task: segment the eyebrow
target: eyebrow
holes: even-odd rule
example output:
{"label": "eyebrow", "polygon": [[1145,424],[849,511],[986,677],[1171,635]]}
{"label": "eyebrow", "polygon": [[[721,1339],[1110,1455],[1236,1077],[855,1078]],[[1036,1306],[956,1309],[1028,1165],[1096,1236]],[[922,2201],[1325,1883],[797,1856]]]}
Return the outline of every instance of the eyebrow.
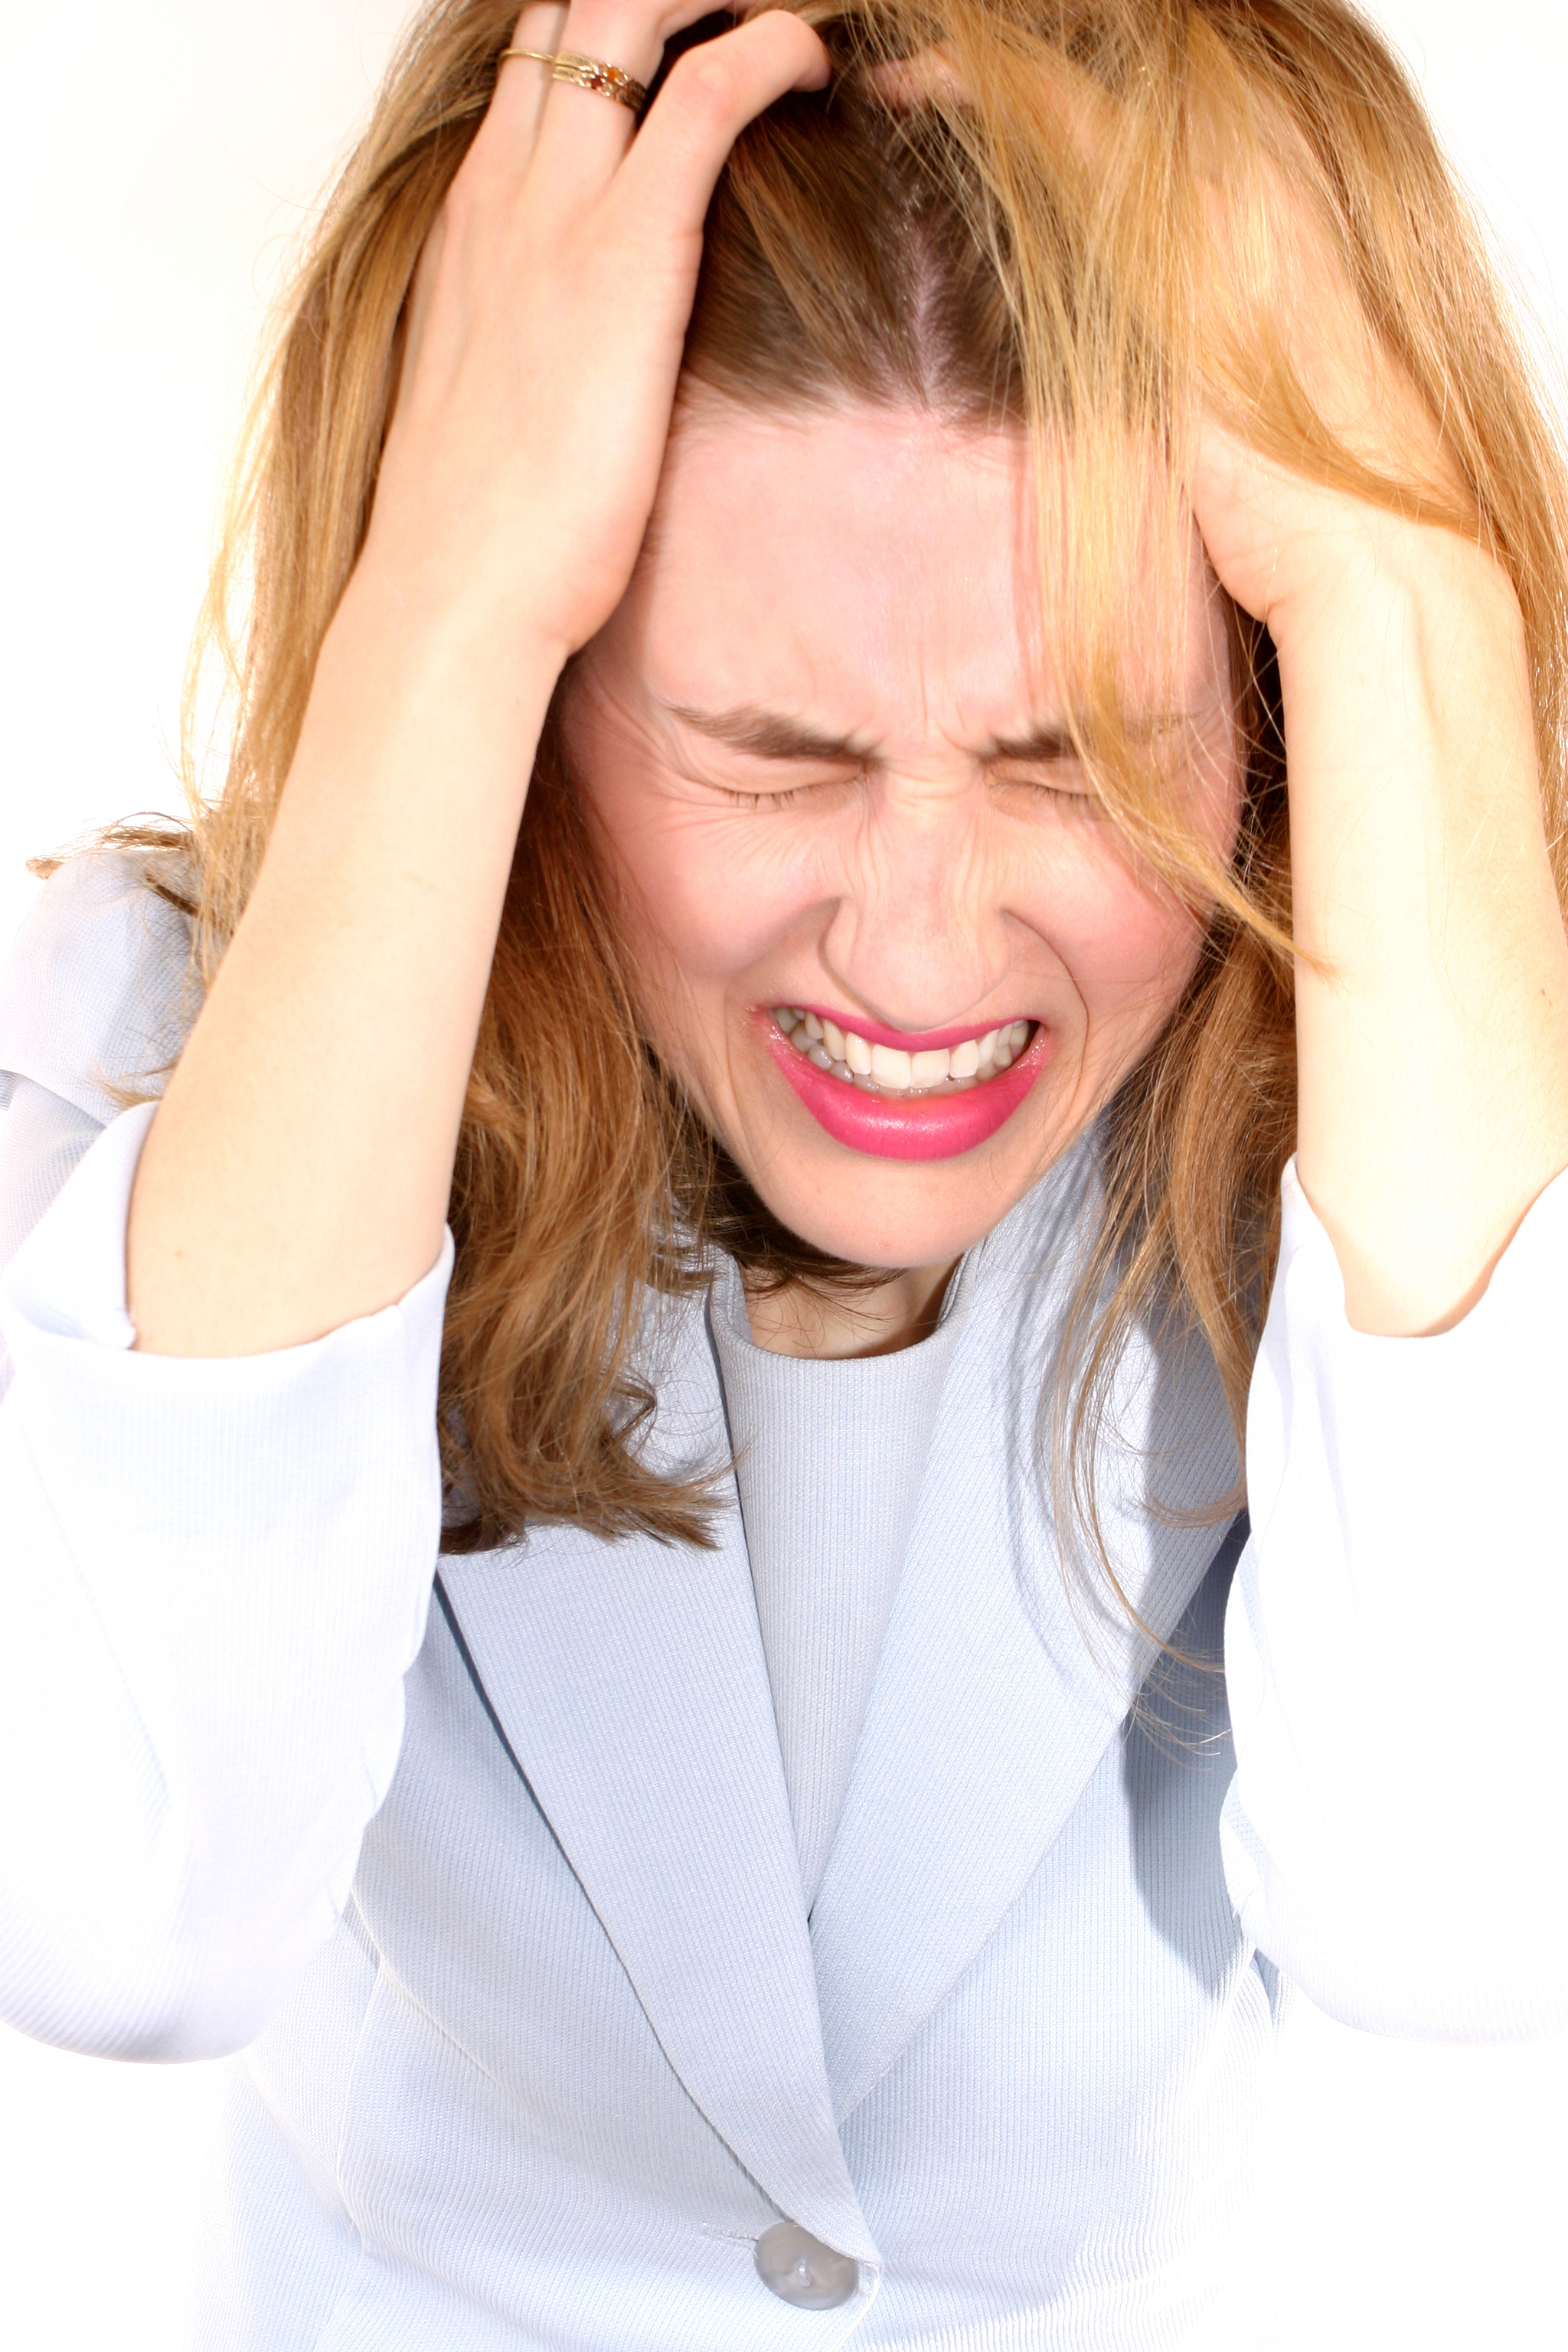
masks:
{"label": "eyebrow", "polygon": [[[673,703],[666,707],[668,714],[704,736],[757,758],[780,761],[863,764],[877,755],[865,740],[850,735],[833,736],[786,715],[747,705],[714,713]],[[1048,764],[1077,757],[1068,730],[1061,723],[1040,723],[1016,737],[994,738],[978,749],[976,756],[984,762],[1012,761],[1023,764]]]}
{"label": "eyebrow", "polygon": [[712,713],[684,705],[666,705],[668,714],[708,738],[762,759],[784,761],[823,761],[860,764],[872,755],[865,742],[849,736],[833,736],[790,717],[751,705]]}

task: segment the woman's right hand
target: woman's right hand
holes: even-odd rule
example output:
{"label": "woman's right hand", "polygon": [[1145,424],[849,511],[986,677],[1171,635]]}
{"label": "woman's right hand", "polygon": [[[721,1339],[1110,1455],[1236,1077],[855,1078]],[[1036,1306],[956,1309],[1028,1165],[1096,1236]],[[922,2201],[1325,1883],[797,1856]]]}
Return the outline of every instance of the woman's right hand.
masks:
{"label": "woman's right hand", "polygon": [[[680,58],[639,126],[624,104],[552,78],[547,66],[519,58],[501,64],[494,98],[432,230],[416,273],[397,398],[363,563],[420,608],[446,612],[480,603],[489,614],[506,614],[564,660],[605,622],[629,580],[656,491],[700,257],[703,220],[715,182],[739,131],[788,89],[821,87],[829,71],[823,44],[798,16],[774,8]],[[668,37],[705,13],[710,0],[578,0],[524,8],[511,38],[517,46],[585,55],[650,80]]]}
{"label": "woman's right hand", "polygon": [[[521,815],[540,733],[564,661],[607,619],[629,580],[656,494],[712,187],[738,131],[784,89],[826,79],[826,52],[800,19],[781,11],[755,16],[680,59],[639,129],[621,103],[551,79],[544,66],[509,60],[416,271],[400,386],[364,549],[321,647],[307,708],[258,878],[143,1147],[127,1236],[129,1298],[142,1350],[199,1357],[260,1353],[307,1341],[403,1297],[437,1258],[468,1082]],[[531,6],[517,26],[519,46],[574,50],[649,79],[667,35],[699,16],[707,0],[576,0],[570,9]]]}

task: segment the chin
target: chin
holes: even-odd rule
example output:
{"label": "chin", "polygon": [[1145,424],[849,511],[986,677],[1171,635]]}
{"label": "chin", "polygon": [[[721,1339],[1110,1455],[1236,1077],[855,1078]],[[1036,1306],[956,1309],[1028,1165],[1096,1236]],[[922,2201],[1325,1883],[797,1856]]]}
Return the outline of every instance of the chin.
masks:
{"label": "chin", "polygon": [[1009,1184],[996,1170],[943,1164],[876,1163],[862,1170],[846,1169],[838,1154],[827,1170],[773,1171],[767,1181],[752,1174],[753,1188],[775,1217],[804,1242],[848,1265],[895,1271],[952,1263],[985,1237],[1028,1191],[1037,1175],[1019,1172]]}

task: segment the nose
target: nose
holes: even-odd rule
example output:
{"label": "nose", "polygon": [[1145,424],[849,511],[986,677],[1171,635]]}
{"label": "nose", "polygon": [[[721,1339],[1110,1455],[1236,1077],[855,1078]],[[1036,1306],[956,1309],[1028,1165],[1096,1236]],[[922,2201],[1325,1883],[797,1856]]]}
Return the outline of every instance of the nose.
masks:
{"label": "nose", "polygon": [[839,894],[821,950],[832,977],[848,992],[848,1009],[862,1009],[889,1026],[921,1033],[958,1024],[993,998],[1007,975],[1012,961],[1002,874],[987,837],[983,794],[972,792],[938,795],[889,785],[866,812],[841,876]]}

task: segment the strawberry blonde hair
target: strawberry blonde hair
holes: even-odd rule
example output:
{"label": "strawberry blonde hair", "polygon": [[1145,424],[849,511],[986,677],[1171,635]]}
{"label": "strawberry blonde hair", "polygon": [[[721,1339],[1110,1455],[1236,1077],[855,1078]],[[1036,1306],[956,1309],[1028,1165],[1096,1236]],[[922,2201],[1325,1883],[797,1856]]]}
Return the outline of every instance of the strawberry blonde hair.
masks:
{"label": "strawberry blonde hair", "polygon": [[[1205,922],[1199,965],[1161,1038],[1121,1086],[1100,1125],[1104,1213],[1079,1283],[1047,1415],[1058,1483],[1123,1607],[1094,1512],[1094,1455],[1119,1356],[1138,1325],[1175,1316],[1211,1349],[1237,1432],[1278,1245],[1279,1181],[1295,1137],[1295,1076],[1283,734],[1272,649],[1262,631],[1234,614],[1235,683],[1247,767],[1245,813],[1234,858],[1218,863],[1182,829],[1163,763],[1121,722],[1116,662],[1132,513],[1129,446],[1163,453],[1174,516],[1201,410],[1314,478],[1480,537],[1517,589],[1531,653],[1548,835],[1563,890],[1565,481],[1554,434],[1469,215],[1404,69],[1359,14],[1323,0],[808,0],[837,68],[829,94],[787,97],[742,135],[713,197],[687,354],[688,379],[749,407],[799,412],[835,403],[924,407],[961,428],[1012,423],[1053,450],[1073,528],[1052,545],[1068,584],[1058,626],[1080,746],[1112,822]],[[638,1445],[652,1403],[635,1351],[647,1294],[690,1292],[724,1246],[753,1284],[874,1282],[830,1263],[773,1222],[644,1044],[616,926],[552,714],[512,867],[458,1145],[450,1214],[458,1245],[439,1395],[450,1549],[499,1544],[537,1519],[703,1540],[710,1491],[659,1475]],[[233,704],[222,793],[191,801],[197,954],[209,973],[247,901],[297,741],[319,648],[363,541],[398,364],[402,312],[417,253],[488,103],[517,0],[430,0],[392,63],[371,123],[327,204],[284,317],[197,646],[224,665]],[[1391,476],[1341,442],[1291,369],[1278,299],[1301,220],[1335,257],[1366,328],[1440,420],[1445,480]]]}

